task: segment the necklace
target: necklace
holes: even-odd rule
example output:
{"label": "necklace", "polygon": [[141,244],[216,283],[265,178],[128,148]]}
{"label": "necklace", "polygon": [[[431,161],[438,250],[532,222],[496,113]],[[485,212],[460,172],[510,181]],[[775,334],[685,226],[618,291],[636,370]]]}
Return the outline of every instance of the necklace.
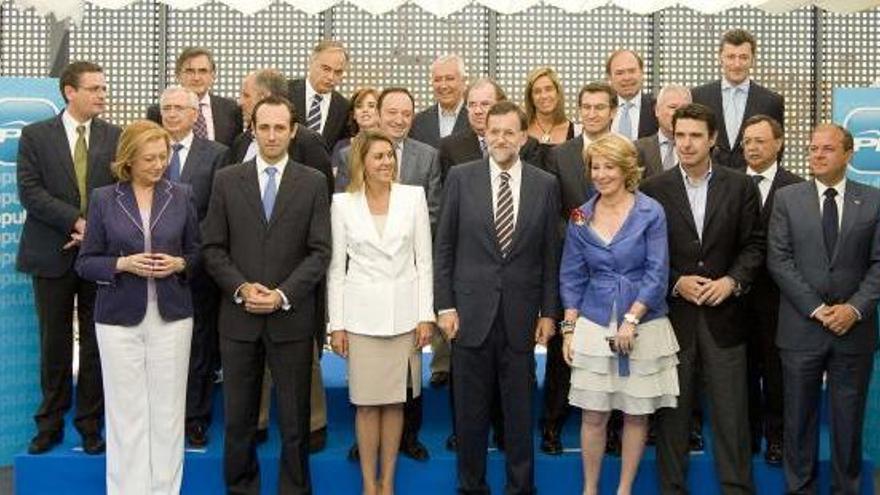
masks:
{"label": "necklace", "polygon": [[537,117],[535,119],[535,123],[541,131],[542,133],[540,140],[540,142],[546,144],[550,142],[552,131],[560,124],[555,124],[551,125],[550,129],[546,130],[540,123]]}

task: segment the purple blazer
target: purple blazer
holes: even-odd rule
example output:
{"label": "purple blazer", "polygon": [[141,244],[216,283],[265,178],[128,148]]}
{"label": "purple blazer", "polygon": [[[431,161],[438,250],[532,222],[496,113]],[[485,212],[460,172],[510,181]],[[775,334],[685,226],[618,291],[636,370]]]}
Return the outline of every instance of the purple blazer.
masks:
{"label": "purple blazer", "polygon": [[[86,232],[76,263],[76,269],[82,278],[97,282],[97,294],[94,312],[95,322],[110,325],[133,326],[144,320],[147,301],[147,279],[132,274],[115,271],[118,257],[143,252],[145,239],[141,218],[131,184],[127,181],[94,189],[89,206]],[[159,313],[166,322],[192,317],[193,312],[188,274],[196,262],[199,251],[199,228],[189,186],[162,179],[154,189],[150,223],[152,251],[185,258],[187,268],[184,272],[155,280]]]}

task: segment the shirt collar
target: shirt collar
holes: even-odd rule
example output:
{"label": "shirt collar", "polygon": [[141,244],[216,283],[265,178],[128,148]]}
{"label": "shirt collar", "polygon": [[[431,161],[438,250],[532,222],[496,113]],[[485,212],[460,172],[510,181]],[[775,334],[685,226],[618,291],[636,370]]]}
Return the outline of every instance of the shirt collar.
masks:
{"label": "shirt collar", "polygon": [[[273,166],[266,162],[259,153],[256,156],[256,162],[258,177],[261,177],[265,171],[268,167]],[[284,158],[274,165],[278,172],[276,175],[278,180],[283,174],[286,166],[288,162],[288,156],[289,155],[285,154]]]}
{"label": "shirt collar", "polygon": [[746,167],[746,175],[750,176],[760,175],[771,184],[774,179],[778,169],[778,164],[775,160],[767,169],[760,173],[754,171],[751,167]]}
{"label": "shirt collar", "polygon": [[679,170],[685,182],[685,184],[694,187],[699,187],[703,185],[708,183],[711,178],[713,174],[713,166],[710,160],[708,170],[705,176],[701,179],[693,180],[687,173],[684,168],[680,163],[678,164]]}
{"label": "shirt collar", "polygon": [[[510,174],[511,181],[517,181],[520,179],[522,172],[522,161],[518,158],[515,164],[506,171]],[[489,159],[490,173],[490,178],[493,183],[497,180],[502,172],[502,170],[490,155]]]}
{"label": "shirt collar", "polygon": [[658,139],[660,146],[662,146],[667,143],[671,143],[674,147],[674,139],[671,139],[666,136],[662,131],[658,131]]}
{"label": "shirt collar", "polygon": [[464,102],[462,98],[458,103],[455,108],[451,111],[447,111],[443,109],[443,108],[439,103],[437,104],[440,115],[444,117],[457,117],[463,105]]}
{"label": "shirt collar", "polygon": [[211,103],[210,98],[210,93],[208,92],[207,91],[199,101],[200,108],[203,105],[211,107],[210,106]]}
{"label": "shirt collar", "polygon": [[845,177],[836,184],[830,187],[825,185],[821,181],[814,179],[820,199],[824,199],[824,194],[827,189],[832,188],[836,190],[839,197],[843,197],[845,193],[847,179]]}
{"label": "shirt collar", "polygon": [[640,109],[641,105],[642,95],[642,90],[635,94],[632,98],[628,100],[618,95],[618,107],[623,108],[626,103],[630,104],[636,109]]}
{"label": "shirt collar", "polygon": [[90,127],[92,120],[92,118],[84,122],[79,122],[71,115],[66,108],[62,115],[62,123],[66,129],[71,129],[75,130],[78,126],[83,125],[86,129],[86,133],[90,132]]}
{"label": "shirt collar", "polygon": [[721,87],[723,92],[732,88],[737,88],[741,89],[744,93],[748,94],[750,87],[750,78],[746,78],[742,83],[735,85],[731,84],[726,78],[722,77],[721,80]]}

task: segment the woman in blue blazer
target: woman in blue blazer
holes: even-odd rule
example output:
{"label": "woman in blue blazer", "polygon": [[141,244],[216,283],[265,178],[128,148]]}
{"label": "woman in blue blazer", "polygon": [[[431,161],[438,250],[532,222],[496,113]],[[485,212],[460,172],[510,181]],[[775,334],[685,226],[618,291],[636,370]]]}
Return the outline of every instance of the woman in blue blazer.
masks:
{"label": "woman in blue blazer", "polygon": [[86,231],[75,267],[82,277],[97,282],[97,295],[94,313],[102,367],[105,398],[107,449],[106,477],[108,494],[138,495],[179,493],[182,479],[186,387],[193,312],[187,273],[196,261],[199,245],[198,223],[189,187],[164,179],[169,155],[170,136],[160,126],[148,121],[136,121],[127,127],[121,136],[112,170],[119,182],[94,190],[90,203]]}
{"label": "woman in blue blazer", "polygon": [[656,201],[635,190],[640,178],[636,149],[629,140],[617,134],[609,134],[593,142],[586,150],[584,159],[597,192],[588,202],[572,212],[567,230],[560,270],[560,294],[565,310],[562,328],[564,358],[572,368],[569,402],[582,409],[582,451],[585,486],[583,493],[597,493],[599,474],[606,441],[606,427],[611,410],[622,410],[624,414],[621,474],[617,494],[630,494],[647,435],[647,416],[662,407],[675,407],[678,390],[676,365],[678,346],[667,313],[666,294],[669,268],[666,220],[663,209]]}

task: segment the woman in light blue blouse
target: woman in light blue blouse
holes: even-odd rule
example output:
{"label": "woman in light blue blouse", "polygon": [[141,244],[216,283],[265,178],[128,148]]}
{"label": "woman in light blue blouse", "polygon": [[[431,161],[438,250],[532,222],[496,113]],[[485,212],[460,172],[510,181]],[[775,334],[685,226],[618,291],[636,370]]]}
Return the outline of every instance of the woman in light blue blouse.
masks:
{"label": "woman in light blue blouse", "polygon": [[624,414],[621,473],[618,495],[629,495],[645,445],[648,415],[662,407],[675,407],[678,388],[676,368],[678,345],[667,317],[668,251],[666,221],[663,208],[652,199],[636,190],[640,176],[635,148],[629,140],[617,134],[609,134],[593,142],[586,151],[584,158],[598,194],[572,213],[567,230],[560,272],[561,297],[565,310],[562,326],[564,358],[572,368],[569,402],[583,410],[581,432],[585,495],[597,494],[600,469],[605,448],[606,426],[611,410],[621,410]]}

